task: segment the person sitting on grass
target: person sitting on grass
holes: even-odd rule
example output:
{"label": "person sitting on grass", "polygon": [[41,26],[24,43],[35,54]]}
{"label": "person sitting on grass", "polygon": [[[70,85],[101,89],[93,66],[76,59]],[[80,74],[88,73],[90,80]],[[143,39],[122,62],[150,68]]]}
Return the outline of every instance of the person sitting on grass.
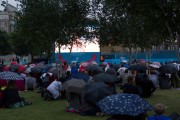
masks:
{"label": "person sitting on grass", "polygon": [[15,85],[14,81],[12,80],[11,79],[8,83],[7,87],[4,89],[3,94],[3,104],[5,108],[15,108],[22,107],[26,105],[31,105],[32,103],[33,102],[29,102],[25,101],[26,100],[22,97],[20,97],[18,90]]}
{"label": "person sitting on grass", "polygon": [[60,80],[56,79],[58,78],[58,76],[54,74],[54,76],[55,80],[46,88],[43,95],[41,96],[45,99],[44,100],[52,101],[50,100],[57,100],[61,98],[61,92],[63,88],[62,87],[62,82],[61,84]]}
{"label": "person sitting on grass", "polygon": [[148,120],[171,120],[171,118],[164,115],[165,111],[165,105],[161,103],[157,103],[154,107],[155,116],[154,114],[154,116],[150,116],[149,115]]}
{"label": "person sitting on grass", "polygon": [[128,79],[128,83],[121,87],[122,90],[123,88],[123,93],[134,94],[140,95],[141,94],[141,90],[139,86],[136,85],[135,78],[134,76],[129,76]]}
{"label": "person sitting on grass", "polygon": [[25,83],[25,91],[30,90],[36,90],[36,84],[37,86],[36,82],[36,78],[32,77],[31,77],[30,73],[26,72]]}

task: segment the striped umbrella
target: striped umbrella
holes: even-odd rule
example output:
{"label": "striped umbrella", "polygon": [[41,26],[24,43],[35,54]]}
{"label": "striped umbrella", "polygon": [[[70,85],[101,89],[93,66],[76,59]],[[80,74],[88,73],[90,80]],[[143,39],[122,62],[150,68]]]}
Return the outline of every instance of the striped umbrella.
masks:
{"label": "striped umbrella", "polygon": [[23,80],[23,77],[21,76],[17,73],[9,71],[2,71],[4,72],[0,72],[0,80]]}

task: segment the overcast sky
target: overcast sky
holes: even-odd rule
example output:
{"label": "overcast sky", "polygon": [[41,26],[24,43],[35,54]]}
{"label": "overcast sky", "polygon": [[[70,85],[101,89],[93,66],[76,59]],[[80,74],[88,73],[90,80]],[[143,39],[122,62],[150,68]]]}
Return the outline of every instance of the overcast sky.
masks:
{"label": "overcast sky", "polygon": [[[1,1],[8,1],[8,3],[16,7],[17,7],[17,4],[18,2],[14,0],[0,0],[0,4],[3,2]],[[0,10],[3,10],[3,7],[0,5]]]}

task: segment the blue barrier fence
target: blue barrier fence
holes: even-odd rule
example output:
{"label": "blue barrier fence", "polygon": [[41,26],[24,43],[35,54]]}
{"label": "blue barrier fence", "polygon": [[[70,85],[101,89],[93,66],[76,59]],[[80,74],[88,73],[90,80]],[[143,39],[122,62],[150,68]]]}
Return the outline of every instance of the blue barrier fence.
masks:
{"label": "blue barrier fence", "polygon": [[[96,61],[98,64],[100,61],[100,52],[81,52],[83,53],[79,52],[75,52],[77,53],[73,52],[73,53],[60,53],[60,54],[64,60],[68,61],[69,64],[71,61],[84,62],[88,61],[89,60],[93,57],[94,54],[96,54],[96,57],[94,61]],[[55,62],[59,62],[59,58],[58,57],[59,53],[55,53],[55,55],[53,55],[52,56],[49,62],[50,62],[50,63],[54,61],[54,58],[53,57],[55,56]]]}
{"label": "blue barrier fence", "polygon": [[[173,61],[178,61],[178,59],[177,59],[175,51],[171,50],[159,50],[157,51],[151,51],[150,55],[149,53],[149,57],[148,61],[151,62],[159,62],[163,63]],[[130,61],[129,60],[129,54],[127,53],[111,53],[107,54],[103,53],[105,54],[102,53],[103,57],[105,58],[105,62],[120,64],[122,60]],[[132,60],[137,59],[142,59],[146,60],[146,53],[144,52],[140,53],[132,53]]]}

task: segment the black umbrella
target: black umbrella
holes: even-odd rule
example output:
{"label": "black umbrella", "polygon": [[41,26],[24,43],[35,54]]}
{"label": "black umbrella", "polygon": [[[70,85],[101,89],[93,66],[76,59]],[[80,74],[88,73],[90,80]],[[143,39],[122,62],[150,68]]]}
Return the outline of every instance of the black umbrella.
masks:
{"label": "black umbrella", "polygon": [[161,73],[170,73],[170,74],[174,73],[178,71],[178,68],[173,64],[165,64],[167,65],[163,65],[157,70]]}
{"label": "black umbrella", "polygon": [[52,68],[47,71],[56,75],[58,75],[59,71],[59,69],[57,68]]}
{"label": "black umbrella", "polygon": [[79,73],[75,74],[71,74],[73,75],[70,77],[77,79],[81,79],[85,81],[85,82],[89,82],[87,81],[91,78],[90,77],[88,74],[84,73]]}
{"label": "black umbrella", "polygon": [[33,73],[37,73],[35,74],[41,73],[43,69],[41,67],[37,66],[33,67],[31,69],[32,74]]}
{"label": "black umbrella", "polygon": [[103,70],[100,66],[93,64],[92,65],[88,65],[86,68],[86,69],[90,75],[93,74],[98,74],[103,72]]}
{"label": "black umbrella", "polygon": [[82,90],[83,92],[84,87],[86,84],[86,82],[85,81],[80,79],[75,79],[73,78],[69,80],[65,82],[64,82],[63,86],[64,88],[67,92],[80,93],[81,95]]}
{"label": "black umbrella", "polygon": [[112,74],[116,75],[117,71],[113,68],[109,68],[105,71],[107,72],[105,73]]}
{"label": "black umbrella", "polygon": [[96,75],[91,79],[96,82],[100,82],[111,83],[119,81],[118,80],[117,76],[115,75],[110,74],[106,73],[101,73],[97,75]]}
{"label": "black umbrella", "polygon": [[133,65],[128,68],[128,70],[134,70],[139,72],[142,71],[146,71],[147,69],[147,67],[143,64],[135,64],[137,65]]}
{"label": "black umbrella", "polygon": [[11,64],[9,67],[9,71],[15,72],[19,70],[19,65],[15,64]]}
{"label": "black umbrella", "polygon": [[113,90],[109,87],[103,83],[101,82],[97,83],[95,83],[87,84],[84,89],[84,99],[89,102],[95,105],[96,103],[97,102],[104,98],[105,97],[113,94]]}

